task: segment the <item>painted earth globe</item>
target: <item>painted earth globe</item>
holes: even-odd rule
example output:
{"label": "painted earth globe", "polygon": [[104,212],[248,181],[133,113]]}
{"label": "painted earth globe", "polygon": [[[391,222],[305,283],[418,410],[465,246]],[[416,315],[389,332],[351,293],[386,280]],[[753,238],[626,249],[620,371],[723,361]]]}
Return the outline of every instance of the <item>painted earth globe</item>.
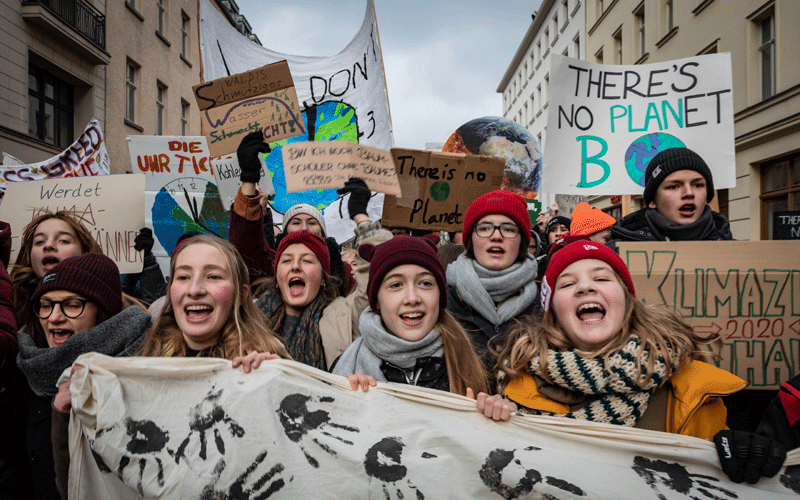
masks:
{"label": "painted earth globe", "polygon": [[675,147],[685,147],[684,143],[677,138],[669,134],[660,132],[646,134],[639,137],[627,148],[625,155],[625,164],[627,172],[632,180],[644,188],[645,183],[644,178],[647,166],[651,159],[663,150]]}

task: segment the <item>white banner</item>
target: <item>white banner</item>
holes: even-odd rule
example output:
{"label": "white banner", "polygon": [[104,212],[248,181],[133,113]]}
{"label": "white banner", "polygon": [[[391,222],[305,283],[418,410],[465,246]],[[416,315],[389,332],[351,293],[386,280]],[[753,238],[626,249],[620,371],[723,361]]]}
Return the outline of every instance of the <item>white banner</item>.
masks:
{"label": "white banner", "polygon": [[[336,55],[327,57],[299,56],[275,52],[252,42],[232,27],[226,18],[207,0],[201,0],[199,27],[204,80],[208,81],[254,69],[278,61],[287,60],[301,106],[315,107],[313,113],[304,108],[302,114],[308,133],[271,144],[272,150],[266,159],[275,191],[272,207],[278,214],[283,214],[290,207],[298,203],[308,203],[323,211],[329,236],[335,237],[340,243],[353,238],[354,223],[349,219],[345,205],[343,213],[339,208],[341,201],[335,189],[317,190],[287,193],[280,148],[283,144],[311,140],[319,141],[344,140],[387,150],[393,146],[392,130],[374,7],[371,0],[367,0],[364,21],[359,31],[346,47]],[[369,212],[381,214],[383,195],[373,196]],[[276,222],[281,219],[280,215],[275,217]]]}
{"label": "white banner", "polygon": [[230,361],[216,359],[114,358],[92,353],[77,359],[86,369],[77,370],[72,380],[73,410],[70,426],[71,455],[69,493],[70,499],[198,498],[207,499],[274,498],[429,498],[526,498],[705,499],[796,498],[800,491],[800,450],[790,451],[784,470],[772,479],[763,479],[755,486],[731,483],[719,468],[713,442],[683,436],[555,417],[515,416],[507,423],[493,422],[477,412],[473,400],[443,392],[384,382],[366,393],[350,391],[347,380],[291,361],[270,361],[251,374],[230,368]]}
{"label": "white banner", "polygon": [[551,59],[550,93],[545,156],[541,192],[588,195],[642,194],[644,185],[644,174],[649,160],[663,149],[684,146],[696,152],[705,160],[713,174],[715,189],[732,188],[736,185],[731,64],[730,53],[699,56],[645,65],[601,65],[553,54]]}
{"label": "white banner", "polygon": [[[8,182],[20,182],[65,177],[71,177],[105,175],[110,174],[110,162],[105,146],[103,134],[97,119],[92,119],[83,132],[72,145],[59,155],[42,162],[24,165],[8,164],[8,158],[4,159],[4,165],[0,165],[0,201],[2,201]],[[14,158],[6,153],[5,157]]]}

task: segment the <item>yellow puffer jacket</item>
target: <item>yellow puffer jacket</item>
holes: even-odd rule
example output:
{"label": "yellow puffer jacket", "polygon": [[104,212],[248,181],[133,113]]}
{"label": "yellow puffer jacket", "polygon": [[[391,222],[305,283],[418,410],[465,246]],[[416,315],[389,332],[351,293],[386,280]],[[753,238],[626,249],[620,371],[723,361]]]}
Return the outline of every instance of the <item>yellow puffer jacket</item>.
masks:
{"label": "yellow puffer jacket", "polygon": [[[727,428],[726,423],[727,411],[721,398],[745,388],[747,384],[744,380],[722,369],[701,361],[693,361],[683,365],[670,379],[671,388],[668,398],[666,413],[666,432],[697,437],[711,440],[716,433]],[[570,412],[569,406],[550,399],[539,393],[533,376],[525,374],[510,381],[503,395],[526,408],[562,415]]]}

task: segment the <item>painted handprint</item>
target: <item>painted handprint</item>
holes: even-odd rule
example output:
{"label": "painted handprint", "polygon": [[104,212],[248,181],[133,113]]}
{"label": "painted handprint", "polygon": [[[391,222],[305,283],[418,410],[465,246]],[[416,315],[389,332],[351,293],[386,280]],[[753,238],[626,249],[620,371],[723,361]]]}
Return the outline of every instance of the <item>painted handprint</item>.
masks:
{"label": "painted handprint", "polygon": [[714,492],[722,493],[725,499],[738,499],[736,493],[721,487],[718,478],[711,476],[689,473],[683,465],[676,463],[670,463],[660,460],[654,460],[636,455],[632,469],[655,491],[659,500],[666,500],[663,489],[678,493],[698,500],[704,498],[715,500],[722,498]]}
{"label": "painted handprint", "polygon": [[287,484],[281,476],[285,468],[280,462],[269,467],[266,461],[267,451],[263,451],[256,458],[253,463],[249,466],[227,487],[219,488],[218,484],[221,476],[226,467],[226,463],[224,459],[219,460],[212,474],[214,480],[203,489],[199,500],[227,500],[256,499],[261,500],[269,498]]}
{"label": "painted handprint", "polygon": [[401,460],[404,445],[401,439],[397,437],[387,437],[374,444],[368,451],[365,458],[364,466],[372,484],[372,478],[379,480],[382,493],[382,497],[388,500],[393,499],[403,500],[407,494],[412,494],[419,500],[425,499],[423,494],[407,477],[408,470]]}
{"label": "painted handprint", "polygon": [[586,496],[583,490],[568,481],[551,476],[543,475],[537,470],[528,467],[520,457],[527,452],[540,451],[540,448],[531,446],[520,450],[512,450],[496,449],[490,452],[479,473],[480,477],[485,485],[493,492],[508,500],[526,497],[535,490],[542,492],[541,498],[573,498]]}
{"label": "painted handprint", "polygon": [[199,457],[204,460],[207,458],[207,444],[208,436],[213,430],[214,442],[220,455],[225,455],[225,442],[219,428],[226,428],[232,437],[241,438],[245,433],[244,429],[228,415],[226,411],[218,404],[223,390],[214,391],[213,386],[206,397],[197,405],[193,409],[190,416],[190,430],[189,434],[180,445],[175,454],[176,463],[180,462],[181,458],[185,458],[186,448],[196,434],[200,444]]}

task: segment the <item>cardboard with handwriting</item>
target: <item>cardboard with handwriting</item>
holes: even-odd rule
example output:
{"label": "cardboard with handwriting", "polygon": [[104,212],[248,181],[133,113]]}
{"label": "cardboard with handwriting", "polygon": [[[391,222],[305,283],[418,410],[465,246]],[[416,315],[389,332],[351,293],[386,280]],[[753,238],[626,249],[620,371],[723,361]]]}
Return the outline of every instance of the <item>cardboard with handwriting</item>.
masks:
{"label": "cardboard with handwriting", "polygon": [[365,181],[371,190],[400,197],[401,192],[392,155],[389,151],[344,141],[316,142],[305,141],[282,146],[283,165],[287,188],[287,192],[298,192],[313,189],[329,189],[343,187],[349,178],[358,177]]}
{"label": "cardboard with handwriting", "polygon": [[[211,159],[211,169],[216,180],[216,182],[223,205],[226,210],[229,210],[242,183],[240,178],[241,170],[236,154]],[[261,164],[260,178],[257,185],[271,200],[275,194],[274,187],[271,180],[271,176],[264,162],[265,154],[258,154]]]}
{"label": "cardboard with handwriting", "polygon": [[391,148],[402,194],[401,198],[386,196],[384,201],[382,222],[385,227],[400,227],[441,231],[461,231],[465,212],[470,203],[483,194],[500,188],[504,172],[505,161],[504,157],[471,155]]}
{"label": "cardboard with handwriting", "polygon": [[271,142],[305,133],[304,123],[300,106],[287,62],[284,60],[242,73],[224,77],[192,87],[201,113],[202,132],[207,138],[211,157],[217,157],[233,153],[245,135],[256,130],[263,130],[266,142]]}
{"label": "cardboard with handwriting", "polygon": [[776,389],[782,383],[800,373],[800,255],[796,242],[780,241],[710,241],[706,242],[623,242],[618,244],[620,256],[628,265],[638,297],[649,304],[666,304],[682,314],[699,335],[720,334],[723,341],[720,366],[745,380],[755,389]]}
{"label": "cardboard with handwriting", "polygon": [[49,212],[70,211],[90,233],[100,246],[104,254],[114,260],[121,273],[142,272],[143,264],[141,252],[134,250],[135,238],[141,228],[145,226],[145,174],[125,174],[91,177],[78,177],[51,179],[8,184],[4,200],[0,208],[0,218],[11,225],[12,239],[11,263],[15,261],[21,245],[21,239],[25,226],[38,216]]}

